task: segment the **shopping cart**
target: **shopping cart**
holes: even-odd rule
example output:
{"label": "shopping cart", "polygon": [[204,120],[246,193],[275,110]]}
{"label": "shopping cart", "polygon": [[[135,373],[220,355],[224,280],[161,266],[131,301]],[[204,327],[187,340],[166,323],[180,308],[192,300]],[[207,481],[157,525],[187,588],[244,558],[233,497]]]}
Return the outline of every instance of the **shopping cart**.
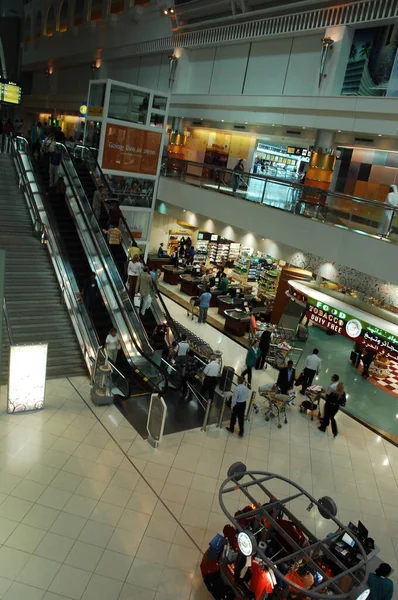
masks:
{"label": "shopping cart", "polygon": [[281,394],[277,386],[275,385],[263,385],[258,388],[259,396],[265,399],[265,419],[267,422],[274,418],[277,422],[277,427],[282,429],[281,417],[284,417],[284,423],[288,424],[286,409],[295,399],[295,395],[289,395]]}
{"label": "shopping cart", "polygon": [[323,388],[317,385],[312,386],[307,388],[305,394],[306,399],[302,402],[299,408],[301,413],[310,413],[311,421],[315,420],[314,419],[314,412],[318,409],[318,417],[320,414],[320,405],[321,395]]}
{"label": "shopping cart", "polygon": [[195,316],[199,317],[199,303],[200,301],[199,296],[192,296],[190,299],[189,303],[189,307],[187,311],[187,316],[190,317],[193,322]]}

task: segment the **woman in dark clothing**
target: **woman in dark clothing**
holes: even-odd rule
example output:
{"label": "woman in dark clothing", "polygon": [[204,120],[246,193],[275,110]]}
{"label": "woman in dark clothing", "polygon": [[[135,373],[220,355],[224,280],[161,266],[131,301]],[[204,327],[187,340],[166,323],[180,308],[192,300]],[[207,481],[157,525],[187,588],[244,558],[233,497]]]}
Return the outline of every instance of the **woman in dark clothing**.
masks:
{"label": "woman in dark clothing", "polygon": [[266,330],[262,333],[259,344],[259,348],[261,353],[258,358],[256,364],[256,370],[263,369],[265,364],[267,356],[269,351],[271,339],[271,332],[268,330]]}
{"label": "woman in dark clothing", "polygon": [[341,406],[345,406],[346,402],[346,397],[344,389],[344,384],[340,381],[337,386],[335,391],[326,396],[326,399],[324,411],[324,416],[318,429],[323,432],[325,432],[328,425],[331,424],[332,433],[334,439],[338,433],[337,425],[335,420],[335,416]]}
{"label": "woman in dark clothing", "polygon": [[370,366],[374,360],[375,354],[371,349],[367,348],[364,355],[362,357],[363,368],[362,375],[363,378],[368,378],[369,376],[369,370]]}

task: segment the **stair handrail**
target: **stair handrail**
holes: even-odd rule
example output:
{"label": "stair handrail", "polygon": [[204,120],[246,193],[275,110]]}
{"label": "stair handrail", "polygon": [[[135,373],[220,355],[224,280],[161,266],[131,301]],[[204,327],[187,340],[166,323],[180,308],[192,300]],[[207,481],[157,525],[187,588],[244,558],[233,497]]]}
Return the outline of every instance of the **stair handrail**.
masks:
{"label": "stair handrail", "polygon": [[[73,313],[72,323],[88,369],[91,374],[94,356],[99,343],[90,318],[83,302],[80,291],[69,263],[61,249],[60,238],[59,234],[55,227],[49,228],[42,218],[41,211],[47,217],[43,202],[39,190],[33,191],[26,173],[26,169],[28,165],[24,165],[23,157],[27,156],[26,161],[30,161],[29,147],[26,139],[21,136],[15,136],[12,145],[12,152],[21,186],[24,192],[24,197],[31,211],[31,217],[34,224],[39,222],[41,240],[46,245],[68,312]],[[41,204],[41,210],[38,204],[39,200]],[[29,165],[33,173],[33,166]]]}
{"label": "stair handrail", "polygon": [[14,345],[14,338],[12,333],[12,329],[10,321],[7,306],[6,299],[7,298],[3,297],[3,310],[4,320],[6,327],[10,345]]}
{"label": "stair handrail", "polygon": [[[85,224],[86,230],[89,234],[96,251],[98,259],[102,265],[102,270],[105,274],[120,312],[123,318],[132,344],[140,355],[151,365],[158,371],[160,371],[164,381],[164,387],[159,392],[164,393],[167,389],[168,385],[167,372],[164,371],[162,366],[157,365],[145,352],[137,340],[138,336],[132,327],[132,324],[124,307],[122,299],[119,296],[119,292],[115,286],[115,282],[108,271],[109,265],[104,262],[104,256],[99,244],[96,234],[93,229],[93,222],[99,227],[83,188],[82,193],[87,202],[87,207],[83,207],[81,198],[72,180],[69,170],[65,167],[67,162],[63,159],[64,171],[65,175],[73,195]],[[64,144],[56,143],[61,150],[63,155],[75,169],[69,152]],[[131,312],[140,323],[123,282],[122,283],[124,292],[126,293],[126,302],[130,303]],[[119,273],[107,245],[107,250],[112,260],[115,270],[115,275],[122,281]],[[146,339],[148,346],[151,347],[144,328],[142,326],[142,332]],[[76,177],[79,181],[81,187],[81,183],[76,172]],[[91,212],[91,215],[88,214],[88,208]],[[158,385],[151,382],[152,385],[156,386]],[[71,211],[72,218],[75,218]],[[133,362],[130,357],[128,359],[132,361],[131,366]]]}
{"label": "stair handrail", "polygon": [[[109,199],[111,199],[114,194],[105,175],[104,174],[91,148],[82,144],[76,144],[74,151],[78,148],[83,150],[81,151],[82,160],[94,165],[98,175],[95,174],[91,168],[91,174],[97,186],[102,185],[107,189]],[[180,336],[178,330],[174,325],[174,321],[165,303],[158,286],[154,283],[155,288],[157,293],[157,297],[162,307],[167,323],[172,330],[174,338],[179,342]],[[121,220],[130,242],[134,247],[139,247],[133,235],[125,217],[122,212]],[[103,199],[101,199],[102,204],[105,208],[108,215],[110,211],[109,204]],[[69,149],[67,149],[71,156],[76,156]],[[89,159],[84,158],[86,153],[89,157]],[[142,260],[143,264],[146,265],[145,261]],[[126,254],[126,261],[127,259],[127,252]]]}

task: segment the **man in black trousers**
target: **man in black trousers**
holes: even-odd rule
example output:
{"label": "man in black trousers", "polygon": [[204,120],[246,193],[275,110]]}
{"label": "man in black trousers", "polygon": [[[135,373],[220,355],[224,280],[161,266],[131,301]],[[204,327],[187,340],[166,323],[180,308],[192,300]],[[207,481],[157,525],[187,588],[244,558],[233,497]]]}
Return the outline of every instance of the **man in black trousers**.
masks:
{"label": "man in black trousers", "polygon": [[246,408],[246,404],[249,396],[249,390],[245,384],[243,376],[238,376],[238,384],[235,389],[232,396],[232,401],[231,405],[232,411],[230,425],[227,429],[230,433],[233,433],[235,428],[236,420],[238,420],[239,428],[239,436],[243,438],[244,432],[244,420]]}

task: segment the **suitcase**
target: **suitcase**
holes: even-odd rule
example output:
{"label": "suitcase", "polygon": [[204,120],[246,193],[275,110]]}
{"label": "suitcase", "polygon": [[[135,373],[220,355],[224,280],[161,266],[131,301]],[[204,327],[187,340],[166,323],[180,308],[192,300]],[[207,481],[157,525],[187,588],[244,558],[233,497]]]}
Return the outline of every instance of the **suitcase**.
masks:
{"label": "suitcase", "polygon": [[361,357],[360,353],[356,352],[357,351],[352,351],[350,355],[350,359],[352,363],[356,368],[359,366]]}
{"label": "suitcase", "polygon": [[309,336],[308,329],[308,328],[303,325],[301,325],[299,324],[297,328],[296,334],[296,338],[299,342],[300,341],[306,342],[308,339],[308,334]]}

